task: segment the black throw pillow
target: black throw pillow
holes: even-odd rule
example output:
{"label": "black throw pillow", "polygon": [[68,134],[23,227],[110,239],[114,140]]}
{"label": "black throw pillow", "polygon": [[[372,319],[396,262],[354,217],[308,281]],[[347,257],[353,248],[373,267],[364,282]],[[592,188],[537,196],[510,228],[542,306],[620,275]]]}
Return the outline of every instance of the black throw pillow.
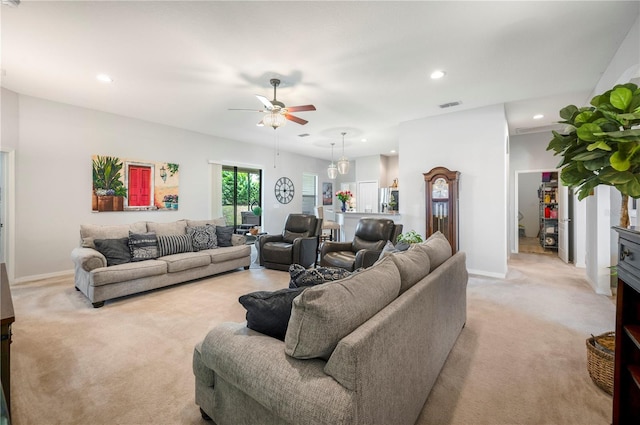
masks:
{"label": "black throw pillow", "polygon": [[129,245],[129,238],[125,237],[126,238],[108,239],[94,239],[94,245],[98,251],[105,256],[108,266],[123,264],[131,262],[131,255]]}
{"label": "black throw pillow", "polygon": [[303,266],[298,264],[292,264],[289,269],[290,279],[289,288],[296,288],[313,286],[330,281],[339,280],[348,277],[351,273],[349,270],[336,267],[320,267],[307,269]]}
{"label": "black throw pillow", "polygon": [[231,241],[234,228],[233,226],[216,226],[215,228],[217,239],[217,245],[220,247],[229,247],[233,245]]}
{"label": "black throw pillow", "polygon": [[247,327],[253,330],[278,339],[284,341],[291,313],[293,299],[301,294],[305,288],[286,288],[275,291],[259,291],[240,296],[239,301],[247,311],[246,317],[247,323]]}

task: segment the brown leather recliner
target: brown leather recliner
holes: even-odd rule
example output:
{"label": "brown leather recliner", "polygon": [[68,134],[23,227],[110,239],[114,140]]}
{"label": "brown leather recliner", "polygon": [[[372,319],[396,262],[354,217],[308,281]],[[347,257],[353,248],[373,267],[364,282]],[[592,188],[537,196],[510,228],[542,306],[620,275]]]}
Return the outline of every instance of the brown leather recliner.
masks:
{"label": "brown leather recliner", "polygon": [[307,268],[315,264],[317,259],[317,250],[322,221],[314,215],[304,214],[290,214],[287,218],[283,232],[279,235],[264,235],[259,238],[259,251],[260,265],[267,268],[288,271],[290,264],[300,264]]}
{"label": "brown leather recliner", "polygon": [[362,267],[368,267],[374,264],[378,259],[383,248],[390,239],[394,244],[398,235],[402,232],[403,224],[395,224],[391,219],[361,218],[357,224],[353,241],[347,242],[326,242],[322,245],[321,252],[321,266],[338,267],[352,271]]}

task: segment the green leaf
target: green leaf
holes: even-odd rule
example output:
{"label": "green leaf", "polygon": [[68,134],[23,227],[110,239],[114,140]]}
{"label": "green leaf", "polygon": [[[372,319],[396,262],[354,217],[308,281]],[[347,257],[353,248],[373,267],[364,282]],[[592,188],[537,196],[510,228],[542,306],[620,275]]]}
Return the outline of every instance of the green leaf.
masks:
{"label": "green leaf", "polygon": [[575,161],[588,161],[603,157],[607,155],[607,153],[599,150],[598,151],[586,152],[581,153],[574,156],[573,159]]}
{"label": "green leaf", "polygon": [[582,124],[590,122],[594,115],[593,111],[588,110],[580,113],[575,117],[574,121],[576,125]]}
{"label": "green leaf", "polygon": [[630,161],[621,151],[617,151],[610,157],[610,161],[611,165],[615,170],[620,171],[626,171],[631,167]]}
{"label": "green leaf", "polygon": [[598,176],[600,180],[608,183],[612,185],[616,185],[628,183],[630,181],[634,178],[634,174],[629,171],[625,171],[621,172],[616,170],[609,167],[610,168],[606,171],[601,172]]}
{"label": "green leaf", "polygon": [[640,176],[634,174],[632,179],[626,183],[614,186],[624,195],[627,195],[633,197],[631,198],[636,198],[640,197]]}
{"label": "green leaf", "polygon": [[611,151],[612,149],[606,142],[602,141],[597,141],[587,146],[587,151],[592,151],[598,149],[607,151]]}
{"label": "green leaf", "polygon": [[597,124],[589,123],[585,123],[577,129],[577,134],[580,139],[589,142],[595,142],[598,138],[593,133],[602,133],[601,128]]}
{"label": "green leaf", "polygon": [[[604,136],[610,138],[620,138],[625,139],[623,138],[630,139],[624,141],[630,141],[637,140],[640,136],[640,129],[630,129],[626,130],[610,132],[593,132],[594,137],[600,138]],[[592,125],[590,124],[584,124],[587,125]],[[579,137],[580,135],[578,130]]]}
{"label": "green leaf", "polygon": [[[619,114],[618,113],[618,117],[623,119],[630,120],[635,120],[640,119],[640,111],[636,112],[635,111],[631,113]],[[638,96],[638,99],[640,99],[640,96]]]}
{"label": "green leaf", "polygon": [[614,89],[611,93],[610,98],[610,102],[613,106],[622,111],[626,111],[627,108],[631,102],[633,96],[633,92],[629,88],[620,86]]}
{"label": "green leaf", "polygon": [[583,164],[586,170],[593,171],[601,170],[606,167],[610,167],[609,157],[607,156],[603,156],[603,157],[592,160],[584,161]]}
{"label": "green leaf", "polygon": [[560,110],[560,117],[564,119],[564,120],[571,121],[573,116],[578,112],[578,108],[574,105],[569,105],[564,108]]}

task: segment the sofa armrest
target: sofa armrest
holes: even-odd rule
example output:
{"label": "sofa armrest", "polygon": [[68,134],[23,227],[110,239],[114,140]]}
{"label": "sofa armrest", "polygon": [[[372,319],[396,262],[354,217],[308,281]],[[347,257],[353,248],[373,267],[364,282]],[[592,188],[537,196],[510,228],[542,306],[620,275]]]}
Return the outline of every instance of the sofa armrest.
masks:
{"label": "sofa armrest", "polygon": [[240,246],[245,244],[246,242],[246,236],[244,235],[236,234],[232,234],[231,241],[232,246]]}
{"label": "sofa armrest", "polygon": [[[215,375],[228,382],[281,418],[287,423],[298,424],[322,424],[330,414],[329,423],[343,424],[354,423],[352,402],[354,394],[324,372],[325,361],[320,359],[300,360],[287,356],[284,352],[284,342],[247,328],[245,323],[222,323],[213,328],[206,336],[200,348],[200,358],[205,367],[212,370]],[[327,412],[327,406],[332,406],[331,412]]]}
{"label": "sofa armrest", "polygon": [[309,237],[295,238],[293,245],[293,262],[308,268],[316,263],[317,259],[318,236],[313,236]]}
{"label": "sofa armrest", "polygon": [[382,251],[380,250],[376,250],[362,249],[357,252],[355,257],[354,270],[361,268],[367,268],[372,266],[379,258]]}
{"label": "sofa armrest", "polygon": [[107,267],[107,261],[104,255],[98,251],[91,248],[78,247],[73,249],[71,256],[72,260],[76,266],[76,268],[80,268],[88,272],[101,267]]}

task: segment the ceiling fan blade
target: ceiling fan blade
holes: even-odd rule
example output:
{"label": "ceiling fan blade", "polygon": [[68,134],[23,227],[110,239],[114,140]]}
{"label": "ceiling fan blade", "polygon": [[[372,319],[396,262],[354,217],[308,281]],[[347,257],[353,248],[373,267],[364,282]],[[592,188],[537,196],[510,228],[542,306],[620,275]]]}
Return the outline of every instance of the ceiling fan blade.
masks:
{"label": "ceiling fan blade", "polygon": [[260,120],[256,125],[260,127],[263,127],[264,125],[264,124],[263,120]]}
{"label": "ceiling fan blade", "polygon": [[299,124],[304,125],[308,123],[308,121],[295,116],[289,114],[285,114],[285,118],[291,121],[295,122]]}
{"label": "ceiling fan blade", "polygon": [[290,112],[310,111],[315,111],[316,109],[314,105],[303,105],[301,106],[297,106],[287,107],[286,109]]}
{"label": "ceiling fan blade", "polygon": [[260,101],[268,110],[272,110],[274,106],[273,105],[270,100],[269,100],[265,97],[261,95],[256,95],[256,96]]}

